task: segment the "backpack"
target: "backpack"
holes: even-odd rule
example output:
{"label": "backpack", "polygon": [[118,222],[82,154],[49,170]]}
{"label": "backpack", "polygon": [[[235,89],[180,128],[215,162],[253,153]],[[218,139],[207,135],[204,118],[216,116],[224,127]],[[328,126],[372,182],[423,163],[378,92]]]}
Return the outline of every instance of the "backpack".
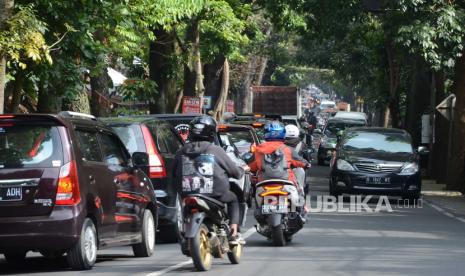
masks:
{"label": "backpack", "polygon": [[262,165],[263,177],[265,179],[280,179],[287,180],[289,179],[289,175],[286,157],[283,150],[285,146],[279,148],[272,153],[263,155]]}
{"label": "backpack", "polygon": [[195,194],[200,194],[213,195],[213,189],[214,169],[215,159],[214,155],[210,154],[201,154],[193,158],[182,154],[182,195]]}

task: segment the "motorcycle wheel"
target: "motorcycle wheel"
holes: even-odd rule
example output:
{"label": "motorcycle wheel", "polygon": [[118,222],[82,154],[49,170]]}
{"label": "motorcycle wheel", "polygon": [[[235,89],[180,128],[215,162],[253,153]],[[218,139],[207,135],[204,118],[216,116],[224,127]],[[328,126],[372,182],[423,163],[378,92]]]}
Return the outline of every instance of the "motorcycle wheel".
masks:
{"label": "motorcycle wheel", "polygon": [[239,264],[242,254],[243,245],[239,244],[237,245],[231,246],[230,250],[231,251],[227,253],[228,257],[228,258],[232,264]]}
{"label": "motorcycle wheel", "polygon": [[202,224],[198,232],[194,238],[189,238],[189,245],[190,251],[195,268],[199,271],[207,271],[211,269],[212,261],[213,257],[211,253],[211,245],[210,240],[208,236],[209,231],[205,224]]}
{"label": "motorcycle wheel", "polygon": [[273,227],[272,232],[272,240],[274,245],[277,246],[281,247],[286,245],[286,242],[284,233],[282,225],[277,225],[279,226]]}

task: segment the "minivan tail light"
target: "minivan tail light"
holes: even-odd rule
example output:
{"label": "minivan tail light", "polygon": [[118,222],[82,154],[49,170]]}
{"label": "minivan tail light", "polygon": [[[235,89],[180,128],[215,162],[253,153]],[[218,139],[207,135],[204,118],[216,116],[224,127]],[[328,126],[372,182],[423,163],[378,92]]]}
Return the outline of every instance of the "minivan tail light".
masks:
{"label": "minivan tail light", "polygon": [[166,171],[163,159],[156,149],[155,144],[149,129],[146,125],[141,125],[143,136],[149,157],[149,164],[148,173],[150,178],[162,178],[167,176]]}
{"label": "minivan tail light", "polygon": [[79,203],[81,199],[80,194],[79,185],[77,177],[77,173],[75,161],[71,161],[61,167],[59,176],[57,192],[56,197],[56,205],[75,205]]}

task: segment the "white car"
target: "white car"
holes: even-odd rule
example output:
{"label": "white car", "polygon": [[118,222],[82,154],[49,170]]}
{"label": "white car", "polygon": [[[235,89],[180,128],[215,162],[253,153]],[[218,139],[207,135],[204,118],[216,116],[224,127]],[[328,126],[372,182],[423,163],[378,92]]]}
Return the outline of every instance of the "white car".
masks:
{"label": "white car", "polygon": [[367,116],[365,113],[361,112],[352,112],[342,111],[338,111],[334,117],[336,118],[343,119],[347,119],[359,121],[363,121],[363,122],[367,123]]}

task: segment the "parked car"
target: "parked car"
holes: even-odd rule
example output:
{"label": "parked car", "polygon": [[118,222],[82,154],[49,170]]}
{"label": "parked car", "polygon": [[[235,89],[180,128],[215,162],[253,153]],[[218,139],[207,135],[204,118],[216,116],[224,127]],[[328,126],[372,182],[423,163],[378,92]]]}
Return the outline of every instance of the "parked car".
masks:
{"label": "parked car", "polygon": [[96,120],[93,116],[70,112],[63,112],[58,115],[0,115],[0,251],[9,262],[22,262],[28,251],[35,250],[48,257],[58,257],[66,254],[69,265],[75,269],[90,269],[95,264],[98,249],[109,246],[131,245],[136,257],[149,257],[154,249],[157,220],[157,208],[154,190],[148,177],[133,165],[132,160],[136,161],[142,153],[135,151],[132,158],[121,141],[111,128]]}
{"label": "parked car", "polygon": [[329,118],[323,131],[323,132],[318,149],[318,165],[324,165],[330,161],[336,148],[337,141],[337,137],[339,133],[347,128],[354,127],[366,126],[366,122],[362,122],[357,120],[346,119],[334,118]]}
{"label": "parked car", "polygon": [[242,125],[228,124],[219,125],[219,132],[220,136],[228,136],[234,145],[238,150],[239,157],[248,152],[254,151],[255,149],[254,147],[261,143],[253,127],[249,126]]}
{"label": "parked car", "polygon": [[419,151],[415,151],[412,145],[411,137],[406,131],[397,129],[377,128],[362,128],[353,128],[345,132],[340,141],[337,148],[337,152],[332,162],[330,182],[330,195],[337,196],[343,193],[350,193],[400,195],[404,198],[413,199],[419,199],[421,192],[421,177],[418,164],[418,153],[422,153],[424,149],[420,147]]}
{"label": "parked car", "polygon": [[177,194],[173,180],[172,168],[176,153],[183,145],[183,141],[174,128],[168,123],[162,120],[152,117],[119,117],[117,118],[107,118],[101,119],[106,123],[116,132],[126,146],[130,153],[139,152],[146,153],[148,157],[141,168],[150,178],[156,193],[159,207],[158,212],[159,229],[158,239],[167,242],[176,242],[179,236],[181,201]]}

